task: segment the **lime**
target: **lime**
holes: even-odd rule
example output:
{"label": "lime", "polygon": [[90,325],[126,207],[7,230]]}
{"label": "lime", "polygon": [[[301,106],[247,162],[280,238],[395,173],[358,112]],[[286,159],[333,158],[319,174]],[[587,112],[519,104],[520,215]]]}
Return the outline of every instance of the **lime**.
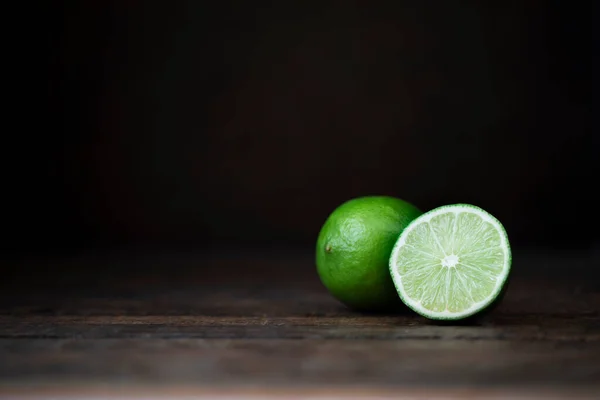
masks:
{"label": "lime", "polygon": [[457,204],[437,208],[426,213],[417,218],[404,230],[394,247],[389,261],[391,275],[401,298],[406,305],[427,318],[439,320],[453,320],[462,319],[476,314],[491,305],[501,293],[509,275],[511,264],[511,252],[506,231],[497,219],[482,209],[468,204]]}
{"label": "lime", "polygon": [[316,263],[318,273],[323,284],[333,296],[350,308],[366,311],[375,311],[392,310],[403,307],[389,273],[389,258],[393,247],[403,229],[415,218],[422,214],[417,208],[408,202],[388,196],[366,196],[347,201],[334,210],[321,229],[316,246]]}

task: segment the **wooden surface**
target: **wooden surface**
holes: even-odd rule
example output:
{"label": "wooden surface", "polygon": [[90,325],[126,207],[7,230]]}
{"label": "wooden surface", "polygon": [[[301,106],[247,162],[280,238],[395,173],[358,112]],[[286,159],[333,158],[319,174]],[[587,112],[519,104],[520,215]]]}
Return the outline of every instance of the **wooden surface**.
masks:
{"label": "wooden surface", "polygon": [[459,324],[435,324],[408,312],[391,315],[355,314],[330,297],[318,281],[310,255],[288,252],[250,252],[234,256],[218,251],[208,255],[133,255],[91,256],[51,261],[43,260],[7,263],[0,295],[0,398],[113,398],[175,399],[195,395],[226,398],[565,398],[593,398],[600,395],[600,286],[598,257],[584,254],[515,254],[514,277],[505,298],[498,308],[480,320]]}

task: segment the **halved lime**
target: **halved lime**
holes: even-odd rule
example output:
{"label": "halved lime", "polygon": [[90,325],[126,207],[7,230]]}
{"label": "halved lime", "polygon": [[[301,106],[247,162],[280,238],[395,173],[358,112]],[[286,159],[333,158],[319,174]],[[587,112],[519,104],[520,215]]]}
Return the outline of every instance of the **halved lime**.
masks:
{"label": "halved lime", "polygon": [[478,207],[466,204],[457,204],[437,208],[422,215],[411,222],[402,233],[394,246],[390,259],[390,272],[401,299],[406,305],[427,318],[439,320],[454,320],[469,317],[488,307],[500,295],[508,277],[511,265],[511,251],[506,231],[500,222],[489,213]]}

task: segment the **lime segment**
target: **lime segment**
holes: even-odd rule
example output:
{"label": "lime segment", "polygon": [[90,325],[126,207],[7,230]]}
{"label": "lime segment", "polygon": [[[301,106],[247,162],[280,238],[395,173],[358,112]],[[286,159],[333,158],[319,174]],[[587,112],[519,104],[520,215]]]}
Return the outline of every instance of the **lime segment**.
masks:
{"label": "lime segment", "polygon": [[390,259],[390,271],[397,290],[404,303],[418,313],[430,319],[453,320],[469,317],[488,307],[501,293],[509,274],[511,265],[511,251],[505,229],[497,219],[482,209],[468,204],[457,204],[434,209],[413,220],[401,234],[392,251]]}

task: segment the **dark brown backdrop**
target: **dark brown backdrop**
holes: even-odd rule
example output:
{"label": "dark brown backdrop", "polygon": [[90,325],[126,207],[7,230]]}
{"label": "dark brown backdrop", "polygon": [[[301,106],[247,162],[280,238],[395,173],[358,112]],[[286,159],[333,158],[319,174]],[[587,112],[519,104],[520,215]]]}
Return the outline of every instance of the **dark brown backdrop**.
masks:
{"label": "dark brown backdrop", "polygon": [[288,245],[310,249],[322,222],[335,206],[354,195],[385,194],[402,197],[426,210],[445,203],[470,202],[488,209],[504,222],[515,246],[591,247],[600,237],[587,210],[597,204],[592,192],[599,147],[591,127],[590,11],[587,5],[557,2],[360,2],[356,1],[306,2],[188,2],[105,1],[100,4],[51,2],[21,15],[26,26],[15,68],[27,74],[20,84],[24,102],[16,105],[27,117],[20,118],[6,158],[12,162],[5,172],[6,223],[11,237],[5,244],[11,251],[60,250],[114,245],[193,246],[220,244],[261,246]]}

